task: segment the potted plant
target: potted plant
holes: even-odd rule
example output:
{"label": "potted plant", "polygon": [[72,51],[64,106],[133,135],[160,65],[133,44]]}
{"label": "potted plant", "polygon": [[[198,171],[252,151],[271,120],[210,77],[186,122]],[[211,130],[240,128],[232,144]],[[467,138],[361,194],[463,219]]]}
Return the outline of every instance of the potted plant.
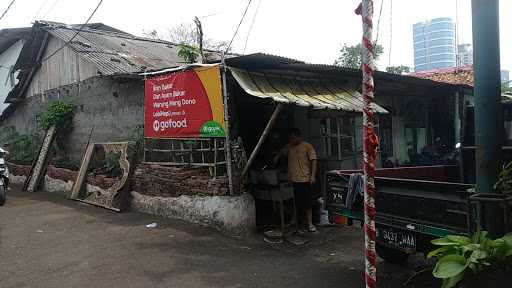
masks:
{"label": "potted plant", "polygon": [[443,280],[442,288],[461,287],[471,288],[474,287],[506,287],[502,284],[512,281],[512,232],[500,238],[493,240],[489,238],[487,232],[483,231],[479,231],[470,237],[455,235],[451,235],[433,240],[432,244],[440,247],[432,251],[428,254],[428,258],[433,257],[438,257],[438,260],[432,272],[433,277]]}

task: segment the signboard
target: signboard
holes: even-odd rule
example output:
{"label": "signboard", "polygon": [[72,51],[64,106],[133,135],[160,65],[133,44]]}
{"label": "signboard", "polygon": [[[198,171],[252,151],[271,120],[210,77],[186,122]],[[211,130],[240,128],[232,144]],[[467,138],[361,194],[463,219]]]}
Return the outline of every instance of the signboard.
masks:
{"label": "signboard", "polygon": [[225,137],[224,120],[224,110],[221,89],[219,65],[211,67],[202,67],[149,78],[145,79],[145,118],[144,133],[145,137],[160,138],[183,137]]}

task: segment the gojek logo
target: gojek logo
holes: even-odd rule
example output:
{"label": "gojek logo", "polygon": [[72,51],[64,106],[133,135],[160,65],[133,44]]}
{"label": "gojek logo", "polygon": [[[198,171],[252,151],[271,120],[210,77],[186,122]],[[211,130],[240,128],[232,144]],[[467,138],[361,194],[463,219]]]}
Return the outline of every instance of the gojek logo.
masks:
{"label": "gojek logo", "polygon": [[168,120],[163,121],[155,120],[153,123],[153,127],[154,131],[164,131],[168,129],[175,128],[186,128],[188,127],[187,123],[187,119],[179,120],[168,119]]}
{"label": "gojek logo", "polygon": [[223,137],[225,136],[225,132],[221,125],[218,122],[214,121],[208,121],[201,127],[200,132],[200,136],[203,137]]}

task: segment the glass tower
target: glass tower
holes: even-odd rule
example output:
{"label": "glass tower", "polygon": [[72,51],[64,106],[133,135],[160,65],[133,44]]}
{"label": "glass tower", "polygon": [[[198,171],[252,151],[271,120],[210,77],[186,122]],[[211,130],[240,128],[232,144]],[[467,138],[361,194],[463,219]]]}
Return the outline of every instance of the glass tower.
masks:
{"label": "glass tower", "polygon": [[455,24],[451,18],[436,18],[429,21],[413,24],[414,60],[415,72],[419,72],[424,71],[442,68],[456,67],[456,57],[455,28]]}

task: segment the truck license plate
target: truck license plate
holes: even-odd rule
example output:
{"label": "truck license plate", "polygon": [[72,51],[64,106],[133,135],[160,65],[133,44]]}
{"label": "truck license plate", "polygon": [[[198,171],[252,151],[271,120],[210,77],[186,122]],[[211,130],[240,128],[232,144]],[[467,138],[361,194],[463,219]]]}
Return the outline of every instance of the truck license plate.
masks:
{"label": "truck license plate", "polygon": [[378,229],[378,237],[380,241],[392,246],[406,250],[411,250],[411,249],[415,250],[416,246],[416,237],[414,233],[409,232],[397,229],[394,229],[390,227],[383,227]]}

